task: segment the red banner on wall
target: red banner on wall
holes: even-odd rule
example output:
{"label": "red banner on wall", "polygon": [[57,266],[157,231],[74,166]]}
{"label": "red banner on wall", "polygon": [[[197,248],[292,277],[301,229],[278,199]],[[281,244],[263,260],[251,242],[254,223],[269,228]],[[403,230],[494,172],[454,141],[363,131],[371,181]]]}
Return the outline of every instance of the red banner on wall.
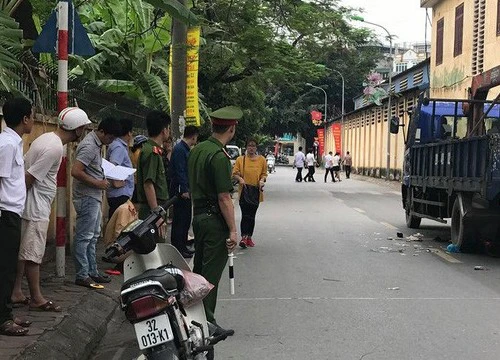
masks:
{"label": "red banner on wall", "polygon": [[342,155],[342,146],[341,142],[342,126],[340,123],[334,123],[332,126],[332,131],[335,144],[335,151],[343,156]]}
{"label": "red banner on wall", "polygon": [[318,148],[318,156],[322,156],[324,153],[325,135],[324,130],[322,127],[321,129],[317,129],[317,136],[319,145]]}

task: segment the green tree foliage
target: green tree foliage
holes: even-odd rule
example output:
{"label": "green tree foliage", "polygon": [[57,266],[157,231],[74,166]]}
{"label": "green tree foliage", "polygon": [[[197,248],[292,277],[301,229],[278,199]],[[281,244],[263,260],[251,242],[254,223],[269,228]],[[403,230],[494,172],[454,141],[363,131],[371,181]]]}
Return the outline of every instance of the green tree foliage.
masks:
{"label": "green tree foliage", "polygon": [[106,0],[104,1],[89,1],[79,5],[78,10],[82,22],[89,32],[89,37],[96,50],[96,54],[89,58],[74,56],[72,74],[78,76],[86,78],[105,91],[120,93],[126,96],[140,100],[143,104],[152,108],[159,108],[169,111],[168,80],[168,53],[166,49],[170,41],[171,16],[160,9],[156,9],[146,1],[130,0]]}
{"label": "green tree foliage", "polygon": [[[38,17],[39,21],[43,24],[47,21],[50,15],[57,5],[58,0],[29,0],[33,8],[33,14]],[[78,0],[77,3],[78,5]]]}
{"label": "green tree foliage", "polygon": [[[328,94],[329,114],[339,115],[341,106],[341,79],[334,70],[341,72],[346,79],[346,100],[361,92],[364,77],[373,66],[378,55],[367,45],[373,36],[366,30],[353,28],[348,21],[353,9],[341,6],[338,0],[201,0],[192,3],[191,11],[179,6],[177,0],[75,0],[82,20],[97,51],[96,55],[87,59],[74,56],[72,74],[84,78],[109,91],[117,92],[140,100],[146,105],[168,110],[168,63],[171,23],[171,15],[189,23],[199,22],[202,26],[199,83],[201,113],[205,117],[209,110],[231,104],[240,105],[246,113],[238,128],[237,140],[241,142],[248,136],[261,133],[273,137],[284,132],[314,133],[308,113],[313,107],[323,112],[323,92],[304,86],[308,82],[324,87]],[[35,9],[44,9],[42,0],[32,0]],[[351,103],[346,102],[346,110],[352,109]]]}
{"label": "green tree foliage", "polygon": [[[21,68],[22,64],[18,59],[18,55],[23,49],[22,39],[23,37],[23,33],[21,29],[19,29],[19,24],[1,9],[0,12],[0,91],[12,92],[17,93],[17,91],[13,82],[19,80],[17,70]],[[8,8],[4,8],[6,11],[10,11]]]}
{"label": "green tree foliage", "polygon": [[205,0],[196,11],[205,18],[204,36],[206,41],[201,53],[200,88],[204,95],[207,103],[214,107],[235,103],[247,110],[238,130],[238,136],[262,132],[272,135],[300,131],[307,134],[313,130],[308,113],[311,108],[323,109],[324,97],[322,92],[305,86],[307,82],[324,86],[328,94],[329,114],[340,114],[341,104],[341,79],[332,69],[342,72],[346,81],[346,100],[359,93],[364,76],[373,66],[378,55],[366,46],[371,39],[371,34],[365,30],[354,29],[347,21],[352,12],[350,8],[341,7],[337,0],[320,0],[312,1],[288,0],[277,1],[273,0],[247,1],[243,0]]}

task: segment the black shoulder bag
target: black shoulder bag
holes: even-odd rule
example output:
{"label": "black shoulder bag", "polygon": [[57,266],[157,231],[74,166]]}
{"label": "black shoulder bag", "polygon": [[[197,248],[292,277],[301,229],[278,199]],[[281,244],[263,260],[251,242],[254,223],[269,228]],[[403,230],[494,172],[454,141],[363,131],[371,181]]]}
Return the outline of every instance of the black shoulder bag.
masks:
{"label": "black shoulder bag", "polygon": [[[260,190],[258,186],[251,185],[245,184],[242,189],[239,200],[240,204],[246,204],[250,205],[257,206],[259,205],[260,195]],[[244,179],[245,169],[245,162],[246,156],[244,156],[243,163],[243,167],[242,176]]]}

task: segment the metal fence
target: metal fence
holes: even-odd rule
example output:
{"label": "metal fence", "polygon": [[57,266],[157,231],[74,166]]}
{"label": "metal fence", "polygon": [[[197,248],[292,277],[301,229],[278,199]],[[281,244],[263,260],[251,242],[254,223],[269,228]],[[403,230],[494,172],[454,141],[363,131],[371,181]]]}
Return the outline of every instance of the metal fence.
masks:
{"label": "metal fence", "polygon": [[[69,93],[68,98],[69,106],[77,106],[86,111],[92,121],[97,122],[108,116],[119,118],[130,118],[134,123],[134,127],[138,129],[145,129],[145,116],[151,109],[143,105],[139,101],[125,97],[118,93],[108,93],[92,85],[88,82],[75,77],[70,77],[68,84]],[[13,83],[17,90],[32,101],[38,112],[48,115],[57,115],[57,62],[43,66],[32,53],[26,52],[19,58],[24,66],[16,71],[20,79]],[[0,99],[5,99],[13,95],[4,91],[0,93]]]}

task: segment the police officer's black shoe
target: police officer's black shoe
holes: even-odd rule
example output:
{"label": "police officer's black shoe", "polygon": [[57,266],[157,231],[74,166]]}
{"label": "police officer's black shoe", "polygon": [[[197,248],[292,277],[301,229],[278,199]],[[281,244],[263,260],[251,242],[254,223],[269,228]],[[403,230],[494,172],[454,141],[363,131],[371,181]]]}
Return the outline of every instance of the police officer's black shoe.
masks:
{"label": "police officer's black shoe", "polygon": [[212,322],[207,322],[210,336],[212,336],[217,337],[222,335],[229,336],[233,336],[235,332],[231,329],[225,329],[221,327],[217,324],[211,323]]}
{"label": "police officer's black shoe", "polygon": [[194,255],[194,253],[188,251],[184,251],[180,254],[184,257],[182,258],[188,259],[193,257]]}

